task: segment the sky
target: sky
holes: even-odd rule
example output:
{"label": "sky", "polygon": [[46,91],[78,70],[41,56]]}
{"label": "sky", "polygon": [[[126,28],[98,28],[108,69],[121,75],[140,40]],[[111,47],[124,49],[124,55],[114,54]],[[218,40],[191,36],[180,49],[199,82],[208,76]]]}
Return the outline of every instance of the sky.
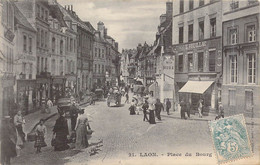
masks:
{"label": "sky", "polygon": [[149,45],[153,44],[159,23],[159,18],[161,14],[165,14],[166,10],[166,0],[57,0],[62,6],[67,5],[73,5],[73,9],[77,14],[83,21],[89,21],[96,30],[97,28],[97,23],[100,21],[104,22],[108,34],[116,40],[119,44],[119,51],[126,48],[129,49],[136,48],[139,43],[143,44],[146,41]]}

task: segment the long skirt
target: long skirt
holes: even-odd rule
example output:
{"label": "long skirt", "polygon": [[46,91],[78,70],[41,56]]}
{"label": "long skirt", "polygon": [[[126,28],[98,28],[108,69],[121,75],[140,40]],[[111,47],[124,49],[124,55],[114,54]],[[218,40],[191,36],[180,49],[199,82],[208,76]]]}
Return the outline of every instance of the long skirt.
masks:
{"label": "long skirt", "polygon": [[79,124],[76,131],[76,139],[75,148],[78,149],[83,149],[87,147],[88,147],[89,143],[88,144],[87,133],[87,128],[86,124]]}
{"label": "long skirt", "polygon": [[36,136],[36,138],[34,146],[35,148],[40,147],[46,147],[47,145],[44,139],[44,133],[42,132],[38,132],[38,136]]}
{"label": "long skirt", "polygon": [[57,151],[63,151],[69,149],[69,146],[67,144],[68,140],[67,139],[67,134],[63,132],[57,132],[56,134],[55,141],[54,150]]}
{"label": "long skirt", "polygon": [[14,144],[12,140],[8,139],[4,139],[1,143],[1,159],[9,158],[17,156],[16,148],[16,144],[15,143]]}
{"label": "long skirt", "polygon": [[156,124],[155,119],[155,117],[154,110],[149,110],[149,123],[152,124]]}

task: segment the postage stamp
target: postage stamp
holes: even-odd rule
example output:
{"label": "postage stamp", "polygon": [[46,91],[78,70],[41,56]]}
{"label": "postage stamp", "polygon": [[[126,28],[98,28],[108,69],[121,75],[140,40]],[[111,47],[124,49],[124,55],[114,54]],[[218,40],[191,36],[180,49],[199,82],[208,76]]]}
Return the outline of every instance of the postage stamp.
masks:
{"label": "postage stamp", "polygon": [[251,148],[250,140],[248,134],[246,127],[245,120],[243,114],[232,116],[229,117],[214,121],[209,121],[209,125],[213,142],[216,154],[217,160],[219,164],[224,163],[225,163],[243,158],[245,158],[249,157],[253,155]]}

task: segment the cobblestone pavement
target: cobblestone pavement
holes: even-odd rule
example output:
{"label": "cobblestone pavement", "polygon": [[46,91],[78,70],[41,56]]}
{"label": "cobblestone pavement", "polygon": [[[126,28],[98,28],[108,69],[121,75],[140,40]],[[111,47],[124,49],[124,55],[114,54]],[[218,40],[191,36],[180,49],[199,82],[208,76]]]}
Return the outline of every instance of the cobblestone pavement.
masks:
{"label": "cobblestone pavement", "polygon": [[[156,125],[151,125],[147,122],[142,121],[144,115],[129,115],[128,108],[130,104],[121,105],[120,107],[107,107],[106,102],[98,102],[94,105],[88,106],[85,109],[85,113],[89,116],[91,128],[95,131],[89,140],[90,146],[83,150],[79,151],[71,149],[66,151],[58,152],[54,152],[52,147],[50,145],[52,129],[57,116],[49,120],[46,124],[49,136],[48,136],[47,140],[48,147],[43,148],[42,153],[36,155],[32,143],[27,143],[25,147],[22,151],[20,157],[15,158],[12,162],[14,164],[98,164],[158,164],[172,164],[180,160],[185,164],[190,163],[191,159],[195,164],[216,164],[216,160],[212,144],[207,120],[200,120],[193,116],[192,119],[182,120],[179,117],[179,112],[173,112],[168,116],[165,111],[162,114],[162,121],[157,121]],[[249,136],[253,130],[259,130],[259,125],[252,127],[248,124]],[[243,159],[237,163],[244,164]],[[258,146],[254,145],[255,149],[260,150]],[[188,153],[192,154],[192,156],[184,156]],[[255,144],[258,137],[254,136]],[[195,156],[198,152],[201,156]],[[169,161],[167,163],[162,161]],[[140,159],[142,163],[139,162]]]}

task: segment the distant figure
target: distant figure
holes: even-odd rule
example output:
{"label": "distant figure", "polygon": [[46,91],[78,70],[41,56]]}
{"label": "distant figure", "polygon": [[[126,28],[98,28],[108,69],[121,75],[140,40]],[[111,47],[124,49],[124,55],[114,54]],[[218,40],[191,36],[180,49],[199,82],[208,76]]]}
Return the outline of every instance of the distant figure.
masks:
{"label": "distant figure", "polygon": [[135,111],[135,107],[136,106],[132,105],[129,107],[130,115],[135,115],[136,114]]}
{"label": "distant figure", "polygon": [[156,99],[155,107],[155,111],[157,119],[160,120],[161,120],[161,115],[160,117],[161,110],[164,110],[163,104],[160,102],[160,99]]}
{"label": "distant figure", "polygon": [[5,116],[1,126],[2,131],[1,132],[1,164],[4,165],[8,165],[12,164],[10,162],[11,158],[15,157],[17,156],[16,147],[17,135],[16,130],[13,124],[11,123],[10,116]]}
{"label": "distant figure", "polygon": [[149,111],[149,123],[152,124],[156,124],[155,119],[155,113],[154,115],[155,107],[156,100],[153,96],[153,94],[154,93],[150,92],[149,97],[147,101],[148,101],[149,109],[148,107]]}
{"label": "distant figure", "polygon": [[224,108],[221,102],[219,102],[218,113],[218,114],[215,119],[216,120],[222,118],[220,117],[224,118]]}
{"label": "distant figure", "polygon": [[201,99],[200,98],[198,105],[198,107],[199,117],[202,118],[202,113],[203,103],[202,105],[203,100]]}
{"label": "distant figure", "polygon": [[53,106],[53,104],[51,100],[49,99],[51,98],[48,98],[47,105],[46,113],[51,113],[51,109]]}
{"label": "distant figure", "polygon": [[76,123],[78,115],[78,107],[77,109],[76,104],[74,101],[70,109],[71,124],[71,130],[73,131],[75,128]]}
{"label": "distant figure", "polygon": [[91,129],[89,124],[88,119],[87,117],[82,114],[84,114],[84,110],[83,109],[79,111],[79,115],[77,119],[77,122],[75,127],[76,131],[76,141],[75,145],[76,149],[83,149],[89,146],[88,140],[87,137],[87,129]]}
{"label": "distant figure", "polygon": [[69,134],[68,126],[67,121],[64,116],[64,112],[63,111],[59,111],[59,113],[60,117],[56,120],[56,122],[54,126],[53,132],[53,136],[55,140],[54,149],[56,151],[63,151],[69,149],[69,146],[67,144],[67,137]]}
{"label": "distant figure", "polygon": [[170,103],[169,98],[167,98],[166,105],[167,116],[168,114],[169,116],[169,111],[171,107],[171,101]]}
{"label": "distant figure", "polygon": [[190,118],[190,114],[191,106],[190,102],[188,101],[186,105],[186,111],[188,118]]}
{"label": "distant figure", "polygon": [[48,146],[47,145],[45,141],[45,139],[47,135],[47,129],[45,125],[44,124],[44,119],[41,119],[40,122],[39,126],[38,124],[35,130],[36,134],[36,138],[35,142],[34,147],[37,148],[36,153],[37,153],[41,152],[41,148],[44,147]]}
{"label": "distant figure", "polygon": [[125,96],[126,98],[125,103],[129,103],[129,98],[128,91]]}
{"label": "distant figure", "polygon": [[182,99],[180,103],[181,109],[181,119],[186,119],[185,114],[186,108],[186,104],[183,99]]}
{"label": "distant figure", "polygon": [[137,100],[136,107],[137,113],[139,116],[139,112],[142,110],[143,100],[143,99],[140,94],[137,94]]}
{"label": "distant figure", "polygon": [[143,111],[143,116],[144,114],[143,121],[147,120],[148,122],[149,120],[147,117],[147,111],[149,107],[149,105],[147,99],[149,98],[145,98],[145,101],[142,107]]}

